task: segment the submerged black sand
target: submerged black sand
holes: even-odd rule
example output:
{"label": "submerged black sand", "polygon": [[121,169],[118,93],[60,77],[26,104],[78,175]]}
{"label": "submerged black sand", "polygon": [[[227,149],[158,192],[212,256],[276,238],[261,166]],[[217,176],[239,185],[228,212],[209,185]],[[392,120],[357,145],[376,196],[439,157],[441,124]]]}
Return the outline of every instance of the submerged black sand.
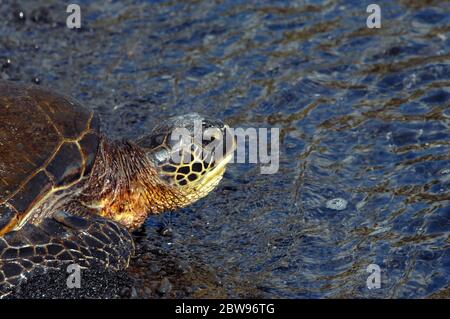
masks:
{"label": "submerged black sand", "polygon": [[[48,297],[150,297],[276,297],[299,298],[352,297],[408,298],[415,297],[448,297],[450,286],[450,84],[450,9],[448,1],[377,1],[382,9],[382,28],[374,31],[366,27],[366,7],[370,2],[350,1],[167,1],[143,2],[130,0],[103,5],[80,1],[83,19],[80,31],[65,28],[65,6],[59,1],[1,1],[0,11],[0,78],[36,82],[71,95],[101,114],[105,133],[116,138],[136,138],[165,117],[194,111],[223,119],[234,127],[277,127],[281,128],[280,167],[278,174],[261,176],[258,164],[232,164],[219,188],[205,199],[186,209],[151,218],[136,236],[139,243],[138,254],[126,274],[106,274],[91,268],[78,292],[64,289],[66,274],[56,273],[50,275],[52,291],[47,290],[46,275],[21,288],[17,296],[42,296],[44,286]],[[368,290],[366,266],[377,263],[382,271],[381,289]],[[344,210],[327,209],[327,201],[341,197],[349,203]]]}

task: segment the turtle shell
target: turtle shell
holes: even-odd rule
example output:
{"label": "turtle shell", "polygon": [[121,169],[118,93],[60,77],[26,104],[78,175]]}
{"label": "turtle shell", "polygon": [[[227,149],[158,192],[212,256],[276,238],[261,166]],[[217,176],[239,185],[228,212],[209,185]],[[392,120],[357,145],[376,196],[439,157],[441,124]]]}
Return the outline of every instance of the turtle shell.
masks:
{"label": "turtle shell", "polygon": [[83,176],[90,174],[97,152],[99,141],[99,119],[93,112],[72,99],[49,91],[33,85],[25,85],[0,80],[0,235],[14,229],[32,211],[33,207],[51,192],[69,188],[81,180]]}

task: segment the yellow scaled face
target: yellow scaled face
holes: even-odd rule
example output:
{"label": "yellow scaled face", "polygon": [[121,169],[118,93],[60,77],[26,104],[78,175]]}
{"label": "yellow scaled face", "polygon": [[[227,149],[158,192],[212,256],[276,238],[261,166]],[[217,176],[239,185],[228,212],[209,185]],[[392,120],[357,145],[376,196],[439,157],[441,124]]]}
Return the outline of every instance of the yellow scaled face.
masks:
{"label": "yellow scaled face", "polygon": [[226,139],[224,135],[226,135],[227,127],[223,130],[218,130],[218,133],[213,135],[212,142],[207,145],[200,145],[193,143],[182,145],[182,147],[172,149],[170,156],[166,162],[159,164],[159,174],[168,183],[179,188],[183,195],[190,199],[191,202],[205,196],[217,186],[221,179],[225,171],[226,166],[232,158],[236,147],[234,137]]}

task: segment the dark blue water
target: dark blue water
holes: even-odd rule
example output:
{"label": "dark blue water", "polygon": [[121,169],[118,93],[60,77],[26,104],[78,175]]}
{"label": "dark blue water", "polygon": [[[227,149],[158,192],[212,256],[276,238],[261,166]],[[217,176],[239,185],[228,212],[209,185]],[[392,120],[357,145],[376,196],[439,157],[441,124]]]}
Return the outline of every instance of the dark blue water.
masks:
{"label": "dark blue water", "polygon": [[[277,127],[281,129],[280,168],[276,175],[262,175],[257,164],[232,164],[219,188],[205,199],[186,209],[150,218],[140,235],[145,257],[136,259],[130,270],[142,287],[137,290],[139,296],[152,297],[146,286],[153,287],[160,278],[168,277],[174,287],[169,297],[190,296],[319,298],[328,297],[424,297],[450,294],[450,6],[448,1],[377,1],[382,11],[382,29],[368,29],[366,8],[370,1],[133,1],[110,1],[103,5],[80,1],[83,27],[79,32],[65,28],[65,6],[59,1],[25,1],[18,5],[3,0],[0,6],[0,30],[0,76],[12,80],[35,81],[72,95],[102,114],[104,131],[115,138],[134,138],[149,130],[160,120],[168,116],[195,111],[223,119],[234,127]],[[381,288],[369,290],[366,285],[368,264],[378,264],[381,269]],[[348,202],[346,209],[338,211],[326,207],[327,200],[340,197]],[[25,13],[25,19],[17,18],[20,11]]]}

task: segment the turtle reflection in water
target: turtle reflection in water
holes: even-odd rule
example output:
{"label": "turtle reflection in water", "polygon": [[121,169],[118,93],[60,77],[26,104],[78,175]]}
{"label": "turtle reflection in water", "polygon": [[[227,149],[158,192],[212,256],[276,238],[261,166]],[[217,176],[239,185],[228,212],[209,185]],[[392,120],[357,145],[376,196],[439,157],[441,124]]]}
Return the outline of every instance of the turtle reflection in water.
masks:
{"label": "turtle reflection in water", "polygon": [[[77,263],[84,268],[96,264],[115,270],[126,268],[134,249],[133,239],[129,233],[142,225],[148,215],[185,206],[207,195],[219,182],[235,148],[235,142],[227,126],[219,121],[204,118],[195,113],[168,119],[157,126],[151,133],[140,138],[136,141],[110,141],[100,133],[98,116],[72,99],[35,86],[27,86],[10,82],[0,81],[0,296],[5,296],[16,286],[33,275],[36,270],[57,268],[65,264]],[[170,138],[172,131],[179,129],[192,133],[195,121],[201,121],[202,129],[211,128],[217,132],[211,140],[197,142],[189,138],[189,145],[181,145],[186,139],[175,140]],[[219,140],[221,145],[228,145],[223,152],[212,152],[211,143]],[[174,154],[181,150],[181,161],[173,161]]]}

